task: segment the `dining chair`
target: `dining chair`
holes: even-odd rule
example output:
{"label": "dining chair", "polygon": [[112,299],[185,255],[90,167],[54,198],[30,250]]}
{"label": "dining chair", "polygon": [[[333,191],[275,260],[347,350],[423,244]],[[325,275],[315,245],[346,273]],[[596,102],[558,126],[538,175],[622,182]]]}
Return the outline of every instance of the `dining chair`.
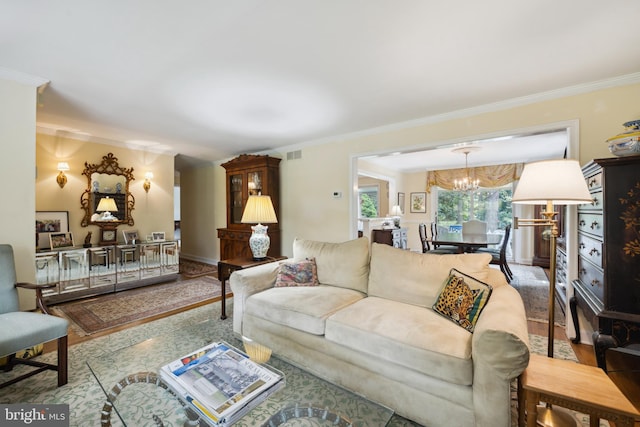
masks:
{"label": "dining chair", "polygon": [[[419,231],[420,239],[422,243],[422,253],[443,254],[454,254],[458,252],[458,248],[454,246],[445,246],[441,245],[437,246],[434,243],[434,247],[432,250],[431,248],[428,236],[427,235],[427,229],[426,224],[420,222],[419,227]],[[434,236],[433,231],[431,236]],[[432,228],[433,230],[433,223]]]}
{"label": "dining chair", "polygon": [[487,223],[482,221],[476,220],[471,220],[462,223],[462,230],[463,234],[487,234]]}
{"label": "dining chair", "polygon": [[491,264],[499,265],[501,270],[509,283],[513,280],[513,274],[508,265],[506,257],[506,254],[510,239],[511,223],[505,227],[505,230],[502,241],[499,248],[478,248],[475,252],[484,253],[489,253],[492,257]]}
{"label": "dining chair", "polygon": [[[36,368],[0,384],[0,389],[47,370],[57,371],[58,387],[67,383],[68,379],[67,350],[67,334],[69,323],[66,319],[51,315],[42,298],[42,290],[57,285],[37,285],[25,283],[17,283],[13,250],[11,245],[4,244],[0,246],[0,357],[6,357],[6,363],[0,369],[5,372],[9,372],[18,364],[28,365]],[[57,365],[50,364],[16,356],[19,351],[53,340],[57,340]],[[43,313],[20,311],[17,287],[35,290],[36,294],[36,305]]]}

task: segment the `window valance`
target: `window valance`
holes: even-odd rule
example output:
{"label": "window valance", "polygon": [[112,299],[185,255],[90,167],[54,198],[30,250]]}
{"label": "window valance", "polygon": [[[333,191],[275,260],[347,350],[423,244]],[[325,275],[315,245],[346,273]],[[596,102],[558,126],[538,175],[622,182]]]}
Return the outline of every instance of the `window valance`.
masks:
{"label": "window valance", "polygon": [[[481,187],[489,188],[500,187],[510,183],[519,179],[524,167],[524,163],[517,163],[513,164],[506,164],[489,166],[475,167],[468,168],[470,179],[479,179]],[[466,176],[466,172],[465,168],[453,169],[428,171],[427,176],[426,191],[430,193],[432,186],[437,186],[449,190],[453,190],[455,180],[460,179]]]}

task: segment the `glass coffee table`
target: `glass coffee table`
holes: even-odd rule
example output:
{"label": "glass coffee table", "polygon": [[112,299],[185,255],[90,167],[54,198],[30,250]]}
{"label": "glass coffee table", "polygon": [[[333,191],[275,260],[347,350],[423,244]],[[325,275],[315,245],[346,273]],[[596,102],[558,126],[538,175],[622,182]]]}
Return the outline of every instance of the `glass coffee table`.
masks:
{"label": "glass coffee table", "polygon": [[[214,341],[224,341],[239,349],[243,349],[243,343],[231,333],[221,331],[219,320],[212,319],[183,327],[87,361],[87,365],[105,393],[104,407],[95,409],[101,412],[101,425],[150,426],[208,426],[189,405],[177,397],[158,377],[159,368],[167,363]],[[284,374],[286,382],[284,387],[277,391],[233,425],[240,427],[271,426],[326,426],[333,425],[348,426],[386,426],[393,415],[393,411],[321,379],[272,355],[268,365]]]}

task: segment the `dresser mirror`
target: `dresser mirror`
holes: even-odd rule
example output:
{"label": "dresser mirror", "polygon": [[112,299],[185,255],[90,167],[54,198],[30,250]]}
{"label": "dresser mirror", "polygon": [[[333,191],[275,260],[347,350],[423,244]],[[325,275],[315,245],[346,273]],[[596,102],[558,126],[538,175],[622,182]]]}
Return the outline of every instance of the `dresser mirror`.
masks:
{"label": "dresser mirror", "polygon": [[85,213],[81,222],[81,226],[96,225],[113,229],[121,224],[134,225],[132,213],[135,203],[135,198],[129,191],[129,183],[135,179],[133,175],[133,168],[123,168],[118,164],[118,160],[111,152],[102,158],[102,163],[92,164],[85,162],[85,168],[82,174],[87,177],[87,187],[81,197],[81,206]]}

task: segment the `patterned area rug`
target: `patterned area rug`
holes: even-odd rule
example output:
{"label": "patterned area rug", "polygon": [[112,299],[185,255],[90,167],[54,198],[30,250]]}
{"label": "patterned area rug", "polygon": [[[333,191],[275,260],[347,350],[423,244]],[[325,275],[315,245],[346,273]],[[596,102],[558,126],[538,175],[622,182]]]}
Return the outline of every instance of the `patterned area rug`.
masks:
{"label": "patterned area rug", "polygon": [[184,277],[188,278],[192,278],[201,276],[206,275],[212,275],[217,276],[217,266],[215,265],[205,263],[188,259],[180,258],[179,261],[179,271]]}
{"label": "patterned area rug", "polygon": [[[105,335],[69,347],[69,384],[63,387],[56,388],[56,372],[48,371],[0,390],[0,403],[67,403],[70,408],[70,426],[100,426],[101,410],[105,402],[105,395],[87,367],[86,360],[103,356],[117,349],[132,345],[186,326],[209,319],[217,319],[216,326],[210,336],[232,340],[232,316],[223,321],[218,321],[220,310],[220,302],[215,302],[164,318]],[[340,397],[333,388],[327,388],[321,380],[305,374],[298,380],[296,372],[287,372],[287,392],[282,396],[302,396],[306,401],[323,402],[336,402],[336,398]],[[577,360],[568,342],[555,340],[556,357]],[[546,355],[546,338],[530,334],[531,348],[533,352]],[[415,427],[419,425],[394,414],[387,427]],[[378,426],[382,424],[371,421],[367,412],[367,408],[363,406],[357,426]],[[243,421],[243,426],[258,426],[260,422],[250,414]],[[19,366],[10,373],[0,373],[0,380],[19,375],[23,367]],[[55,361],[55,351],[37,357],[37,360],[51,362]],[[576,415],[582,427],[588,427],[589,424],[585,416]],[[113,425],[121,425],[114,414],[110,417]],[[233,313],[233,299],[229,299],[228,306],[229,313]],[[512,399],[512,407],[515,415],[517,399]],[[144,410],[156,411],[158,409],[151,407]],[[516,425],[517,417],[512,420],[512,426]],[[351,405],[350,401],[341,402],[340,404]],[[602,422],[601,426],[607,426],[606,422]]]}
{"label": "patterned area rug", "polygon": [[209,276],[203,276],[198,278],[178,281],[139,288],[57,306],[53,308],[60,314],[73,322],[74,331],[81,335],[91,334],[128,323],[177,310],[205,301],[212,301],[221,296],[221,288],[220,283],[216,278]]}
{"label": "patterned area rug", "polygon": [[[514,276],[511,285],[519,292],[523,300],[527,317],[530,320],[547,323],[548,319],[549,281],[544,270],[540,267],[515,264],[509,264]],[[556,299],[554,312],[555,324],[565,326],[565,318],[560,306]]]}

